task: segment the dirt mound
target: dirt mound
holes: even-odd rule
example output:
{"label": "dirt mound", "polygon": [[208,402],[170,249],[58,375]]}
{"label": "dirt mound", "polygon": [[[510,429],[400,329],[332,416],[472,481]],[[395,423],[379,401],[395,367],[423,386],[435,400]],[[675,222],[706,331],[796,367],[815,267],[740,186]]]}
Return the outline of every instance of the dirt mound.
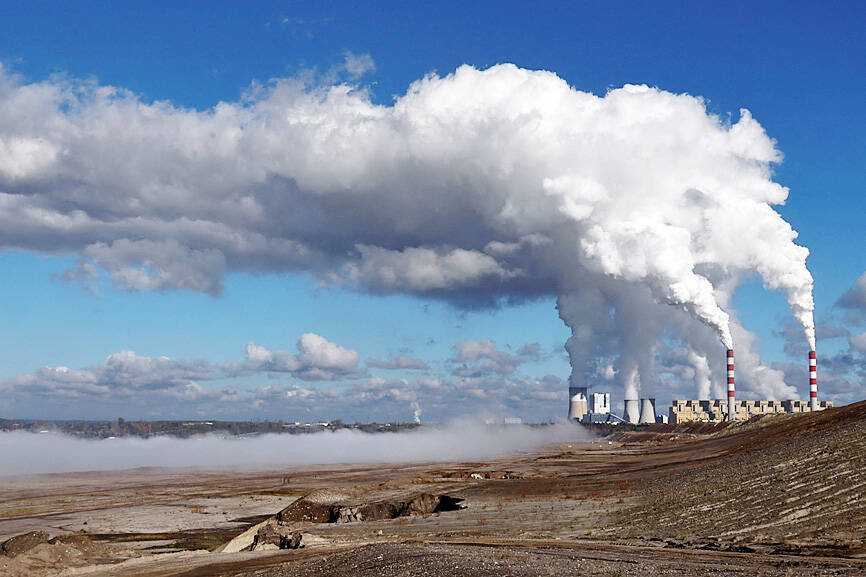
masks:
{"label": "dirt mound", "polygon": [[[816,555],[828,550],[834,554],[854,555],[866,548],[866,401],[856,404],[811,414],[796,415],[746,428],[721,440],[727,447],[722,456],[701,466],[650,480],[643,489],[638,505],[625,511],[621,520],[629,536],[654,536],[676,539],[685,544],[699,544],[717,538],[720,548],[747,543],[765,550],[788,553],[807,552]],[[718,443],[712,439],[695,445]]]}
{"label": "dirt mound", "polygon": [[397,500],[379,500],[366,503],[352,502],[322,503],[319,495],[313,500],[303,497],[294,502],[277,514],[277,521],[281,523],[303,522],[322,523],[342,523],[393,519],[404,516],[428,514],[459,509],[460,499],[444,495],[435,495],[427,493],[423,493]]}
{"label": "dirt mound", "polygon": [[26,552],[43,543],[47,543],[49,539],[49,534],[44,531],[32,531],[24,534],[17,535],[7,540],[0,545],[0,551],[8,557],[13,557]]}
{"label": "dirt mound", "polygon": [[114,562],[116,553],[103,544],[96,543],[84,536],[78,535],[65,535],[53,538],[47,542],[43,541],[13,557],[0,556],[0,574],[4,577],[53,577],[70,568]]}

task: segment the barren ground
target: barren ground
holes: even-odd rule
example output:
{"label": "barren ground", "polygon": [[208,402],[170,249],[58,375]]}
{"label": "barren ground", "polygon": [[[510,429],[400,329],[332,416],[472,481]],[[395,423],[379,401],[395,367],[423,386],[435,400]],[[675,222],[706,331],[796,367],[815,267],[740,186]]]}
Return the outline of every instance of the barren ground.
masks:
{"label": "barren ground", "polygon": [[[309,468],[263,472],[137,470],[0,479],[0,540],[30,530],[90,536],[91,545],[44,544],[11,559],[0,555],[0,575],[176,576],[253,575],[264,577],[315,575],[399,576],[420,575],[637,575],[866,575],[866,402],[816,414],[775,416],[739,426],[697,429],[662,427],[589,443],[558,444],[538,452],[485,462]],[[364,504],[401,502],[421,493],[459,498],[462,509],[346,523],[316,523],[295,519],[284,522],[304,535],[301,550],[210,552],[303,497],[356,512]]]}

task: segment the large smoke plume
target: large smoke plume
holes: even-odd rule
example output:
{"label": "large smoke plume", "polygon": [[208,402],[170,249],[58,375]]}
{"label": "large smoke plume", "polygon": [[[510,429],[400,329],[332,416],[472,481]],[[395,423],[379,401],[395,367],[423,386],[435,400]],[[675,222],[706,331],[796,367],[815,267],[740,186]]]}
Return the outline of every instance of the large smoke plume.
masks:
{"label": "large smoke plume", "polygon": [[784,203],[789,191],[772,180],[771,166],[782,158],[773,141],[746,109],[734,123],[709,113],[702,98],[631,84],[599,96],[576,90],[553,73],[500,65],[481,71],[466,65],[447,76],[430,75],[416,82],[390,106],[376,105],[364,89],[348,85],[310,86],[290,78],[252,87],[238,103],[223,102],[205,111],[183,109],[166,102],[147,103],[125,90],[63,78],[32,84],[0,69],[0,247],[77,256],[80,264],[65,275],[78,280],[106,271],[127,290],[189,289],[219,294],[225,271],[310,272],[323,282],[376,293],[399,291],[474,306],[556,294],[560,316],[573,331],[567,346],[573,367],[572,382],[578,384],[604,364],[612,363],[630,394],[651,386],[653,357],[661,334],[671,330],[700,357],[716,358],[694,321],[714,331],[725,348],[733,347],[731,323],[719,286],[756,273],[768,288],[784,292],[813,349],[812,278],[805,265],[808,250],[794,243],[797,234],[772,207]]}

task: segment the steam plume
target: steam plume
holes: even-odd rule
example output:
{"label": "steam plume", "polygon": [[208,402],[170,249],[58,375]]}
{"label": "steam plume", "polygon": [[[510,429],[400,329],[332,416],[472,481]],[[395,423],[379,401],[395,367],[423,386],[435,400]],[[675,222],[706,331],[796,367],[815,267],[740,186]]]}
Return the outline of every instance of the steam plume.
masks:
{"label": "steam plume", "polygon": [[365,90],[354,86],[307,86],[290,78],[253,86],[239,103],[223,102],[206,111],[179,108],[167,102],[146,103],[125,90],[62,78],[31,85],[0,69],[0,245],[6,248],[77,256],[80,263],[66,278],[88,278],[101,268],[128,290],[187,289],[219,294],[225,271],[307,271],[327,283],[375,293],[403,292],[444,299],[462,306],[556,294],[560,316],[573,331],[568,344],[575,382],[597,366],[600,355],[612,356],[631,387],[651,387],[653,349],[661,331],[672,328],[661,311],[679,310],[713,330],[726,348],[733,347],[729,314],[718,304],[717,282],[756,272],[770,289],[783,291],[814,349],[812,279],[805,265],[808,249],[795,244],[796,233],[772,207],[785,202],[788,190],[772,180],[771,166],[783,157],[747,109],[732,123],[708,113],[702,98],[629,84],[600,97],[574,89],[553,73],[503,64],[482,71],[465,65],[443,78],[433,74],[417,81],[390,106],[375,105]]}

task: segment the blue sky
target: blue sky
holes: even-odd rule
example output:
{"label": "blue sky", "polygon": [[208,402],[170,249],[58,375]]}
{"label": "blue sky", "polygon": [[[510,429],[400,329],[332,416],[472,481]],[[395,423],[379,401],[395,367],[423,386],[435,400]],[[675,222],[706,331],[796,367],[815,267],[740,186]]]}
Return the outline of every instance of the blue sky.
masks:
{"label": "blue sky", "polygon": [[[831,7],[815,2],[720,3],[640,2],[409,4],[172,2],[128,3],[5,2],[0,8],[0,63],[24,84],[71,79],[127,89],[145,103],[164,100],[176,108],[206,111],[220,102],[239,102],[254,84],[277,78],[304,78],[311,85],[347,82],[368,92],[373,103],[388,106],[413,82],[433,71],[446,76],[465,63],[481,70],[507,61],[522,68],[552,71],[576,89],[601,95],[628,82],[704,97],[708,113],[736,122],[747,107],[785,157],[772,167],[775,181],[791,189],[787,204],[776,209],[799,233],[798,243],[809,248],[819,333],[823,322],[851,335],[860,335],[863,310],[835,306],[866,269],[862,224],[866,209],[863,185],[866,73],[866,8],[859,2],[839,2]],[[0,380],[18,392],[0,417],[186,417],[214,413],[237,418],[272,418],[290,414],[320,418],[411,419],[415,402],[434,420],[481,409],[538,420],[562,416],[570,367],[562,345],[571,333],[556,314],[554,296],[530,294],[522,303],[492,309],[454,306],[452,297],[324,287],[316,275],[297,271],[244,271],[228,266],[219,296],[185,289],[127,290],[102,267],[87,282],[68,282],[61,277],[80,262],[76,250],[34,250],[8,242],[0,256]],[[24,381],[42,366],[78,369],[100,366],[108,356],[125,349],[147,358],[201,359],[215,365],[243,360],[247,342],[293,353],[303,333],[314,333],[359,355],[359,368],[314,382],[298,377],[298,370],[249,370],[242,376],[180,377],[144,388],[163,391],[193,383],[207,390],[234,388],[242,395],[157,397],[143,404],[111,393],[114,383],[99,381],[103,396],[90,397],[75,391],[53,396],[51,385],[31,394]],[[743,325],[756,334],[763,362],[782,371],[804,363],[786,353],[790,314],[783,294],[765,291],[756,277],[742,284],[733,301]],[[827,390],[840,403],[862,398],[863,352],[841,336],[818,347],[848,359],[835,359]],[[505,404],[449,389],[461,367],[490,361],[517,368],[479,372],[479,387],[515,398]],[[345,395],[361,390],[371,392],[348,404],[292,405],[290,387]],[[401,355],[425,361],[430,369],[382,370],[364,365],[366,359],[387,359]],[[672,385],[669,376],[662,379],[659,399],[692,392],[693,384]],[[496,350],[463,355],[456,343],[494,341]],[[433,391],[446,391],[454,397],[425,402]],[[354,75],[346,57],[368,64]],[[521,356],[517,350],[535,342],[538,351]],[[426,390],[418,379],[439,380]]]}

